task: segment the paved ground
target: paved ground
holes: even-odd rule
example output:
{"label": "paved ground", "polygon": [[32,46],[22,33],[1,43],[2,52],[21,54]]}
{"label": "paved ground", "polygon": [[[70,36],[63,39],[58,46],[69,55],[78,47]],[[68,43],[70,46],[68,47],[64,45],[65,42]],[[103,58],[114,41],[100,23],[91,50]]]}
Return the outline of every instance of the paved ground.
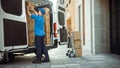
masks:
{"label": "paved ground", "polygon": [[62,46],[56,49],[50,50],[49,49],[49,53],[51,61],[50,63],[34,64],[31,62],[35,59],[35,55],[33,54],[28,54],[24,56],[22,56],[16,57],[15,61],[14,62],[2,65],[0,65],[0,68],[120,68],[120,56],[111,54],[102,54],[92,55],[86,56],[86,55],[82,57],[78,58],[69,58],[65,55],[67,50],[65,46]]}

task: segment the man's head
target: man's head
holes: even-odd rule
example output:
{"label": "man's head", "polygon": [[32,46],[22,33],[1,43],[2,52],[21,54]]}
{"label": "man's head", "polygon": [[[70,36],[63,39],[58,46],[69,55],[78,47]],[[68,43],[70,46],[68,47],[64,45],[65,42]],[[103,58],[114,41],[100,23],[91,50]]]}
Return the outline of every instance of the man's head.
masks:
{"label": "man's head", "polygon": [[43,8],[38,8],[40,12],[41,10],[42,15],[46,14],[45,13],[45,10]]}
{"label": "man's head", "polygon": [[45,10],[42,8],[35,8],[35,11],[39,14],[45,15],[43,14],[45,14]]}

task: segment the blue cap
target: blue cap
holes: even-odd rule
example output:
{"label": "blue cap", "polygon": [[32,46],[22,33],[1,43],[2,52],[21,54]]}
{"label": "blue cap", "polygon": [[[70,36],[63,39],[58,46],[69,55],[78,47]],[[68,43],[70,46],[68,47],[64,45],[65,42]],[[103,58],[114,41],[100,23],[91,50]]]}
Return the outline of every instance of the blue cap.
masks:
{"label": "blue cap", "polygon": [[42,15],[46,14],[45,13],[45,10],[43,8],[38,8],[40,12],[41,10]]}

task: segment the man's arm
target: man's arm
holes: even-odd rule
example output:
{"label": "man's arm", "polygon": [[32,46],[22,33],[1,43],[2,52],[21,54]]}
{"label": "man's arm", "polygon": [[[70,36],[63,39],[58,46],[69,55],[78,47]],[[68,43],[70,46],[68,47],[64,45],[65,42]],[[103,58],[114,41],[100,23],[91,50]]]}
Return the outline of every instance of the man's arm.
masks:
{"label": "man's arm", "polygon": [[38,14],[34,9],[30,9],[30,7],[27,7],[27,12],[29,16],[31,16],[31,12],[32,12],[36,15],[38,15]]}
{"label": "man's arm", "polygon": [[27,13],[30,17],[31,15],[31,13],[29,7],[27,7]]}
{"label": "man's arm", "polygon": [[38,14],[34,9],[33,12],[36,14],[34,15],[38,15]]}

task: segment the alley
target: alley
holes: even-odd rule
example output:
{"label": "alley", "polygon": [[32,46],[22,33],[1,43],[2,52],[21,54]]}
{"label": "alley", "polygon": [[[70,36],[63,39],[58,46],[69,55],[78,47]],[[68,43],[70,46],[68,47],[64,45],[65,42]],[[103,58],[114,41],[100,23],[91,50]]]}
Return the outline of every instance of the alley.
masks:
{"label": "alley", "polygon": [[59,46],[59,47],[55,49],[49,50],[49,53],[51,61],[50,63],[34,64],[32,62],[34,58],[35,60],[35,55],[33,54],[28,54],[24,56],[22,56],[16,57],[15,61],[14,62],[2,65],[0,65],[0,68],[119,68],[120,66],[120,56],[112,54],[104,54],[88,55],[83,55],[83,57],[71,58],[70,58],[65,55],[67,50],[67,47],[65,46]]}

